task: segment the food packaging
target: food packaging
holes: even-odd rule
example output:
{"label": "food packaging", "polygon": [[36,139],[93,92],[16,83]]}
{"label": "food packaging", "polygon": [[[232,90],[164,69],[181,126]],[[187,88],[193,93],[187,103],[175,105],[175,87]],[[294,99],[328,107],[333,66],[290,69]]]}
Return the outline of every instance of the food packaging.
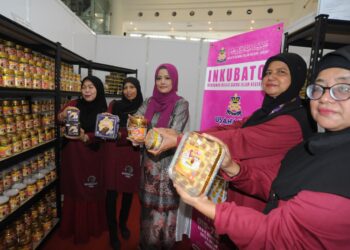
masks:
{"label": "food packaging", "polygon": [[77,109],[68,109],[67,112],[67,116],[66,120],[68,124],[69,123],[75,122],[75,123],[79,122],[79,117],[80,111]]}
{"label": "food packaging", "polygon": [[67,136],[74,137],[79,137],[80,135],[80,123],[76,123],[75,122],[71,123],[66,123],[65,126],[65,133]]}
{"label": "food packaging", "polygon": [[103,114],[99,114],[97,115],[95,131],[95,136],[106,139],[116,139],[118,134],[119,124],[119,118],[117,115]]}
{"label": "food packaging", "polygon": [[213,183],[224,157],[222,146],[218,143],[195,132],[185,133],[185,134],[182,138],[173,158],[169,168],[169,175],[173,182],[185,189],[186,192],[192,196],[199,196],[203,194],[207,195]]}
{"label": "food packaging", "polygon": [[158,150],[162,144],[163,138],[158,132],[153,129],[152,129],[148,131],[145,141],[145,146],[147,150]]}
{"label": "food packaging", "polygon": [[208,194],[208,199],[212,201],[216,204],[226,201],[227,197],[227,193],[228,183],[221,177],[217,175],[215,178],[211,187]]}
{"label": "food packaging", "polygon": [[147,121],[143,116],[139,115],[134,115],[136,116],[130,116],[128,120],[127,125],[128,137],[137,141],[144,141],[146,136],[147,130]]}

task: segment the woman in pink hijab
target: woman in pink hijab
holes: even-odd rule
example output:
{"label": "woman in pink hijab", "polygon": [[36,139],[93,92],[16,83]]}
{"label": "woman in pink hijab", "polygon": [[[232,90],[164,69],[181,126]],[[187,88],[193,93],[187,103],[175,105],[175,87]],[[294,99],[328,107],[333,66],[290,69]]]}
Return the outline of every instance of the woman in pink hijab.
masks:
{"label": "woman in pink hijab", "polygon": [[[170,249],[175,241],[176,218],[177,210],[179,203],[179,198],[168,175],[168,169],[175,150],[169,150],[157,156],[153,156],[144,150],[143,154],[140,198],[141,202],[141,224],[140,245],[141,249]],[[177,95],[178,85],[178,73],[176,67],[171,64],[162,64],[156,69],[155,76],[155,83],[152,96],[144,101],[136,114],[145,116],[148,121],[148,129],[155,127],[172,128],[179,132],[183,132],[189,118],[188,102],[183,98]]]}

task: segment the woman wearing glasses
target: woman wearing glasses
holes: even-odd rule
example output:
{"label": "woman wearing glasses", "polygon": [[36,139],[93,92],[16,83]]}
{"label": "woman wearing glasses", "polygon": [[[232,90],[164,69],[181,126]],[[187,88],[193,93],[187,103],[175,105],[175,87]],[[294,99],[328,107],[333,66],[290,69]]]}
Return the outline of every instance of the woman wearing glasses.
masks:
{"label": "woman wearing glasses", "polygon": [[[213,220],[218,234],[228,234],[240,249],[349,249],[350,243],[350,169],[349,165],[350,157],[350,45],[325,56],[320,62],[316,79],[307,89],[307,94],[310,99],[311,112],[314,119],[327,132],[317,134],[290,150],[283,161],[279,172],[271,187],[269,201],[264,214],[245,207],[240,207],[233,203],[214,204],[205,197],[192,197],[186,194],[181,187],[175,186],[182,199]],[[238,171],[241,166],[232,160],[226,147],[226,157],[221,169],[229,175]]]}

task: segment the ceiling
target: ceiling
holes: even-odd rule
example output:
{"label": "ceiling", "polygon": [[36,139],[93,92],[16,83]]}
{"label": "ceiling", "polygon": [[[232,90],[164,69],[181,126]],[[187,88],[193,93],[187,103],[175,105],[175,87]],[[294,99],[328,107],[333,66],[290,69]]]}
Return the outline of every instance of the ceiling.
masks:
{"label": "ceiling", "polygon": [[[119,0],[119,5],[113,5],[113,0],[111,0],[112,6],[112,15],[114,10],[118,8],[118,13],[119,23],[122,23],[122,32],[127,35],[134,34],[151,35],[165,35],[175,37],[187,37],[217,39],[222,39],[236,34],[282,22],[288,25],[299,16],[304,13],[314,11],[317,5],[317,0],[220,0],[205,1],[201,0]],[[113,33],[113,17],[112,19],[112,35]]]}

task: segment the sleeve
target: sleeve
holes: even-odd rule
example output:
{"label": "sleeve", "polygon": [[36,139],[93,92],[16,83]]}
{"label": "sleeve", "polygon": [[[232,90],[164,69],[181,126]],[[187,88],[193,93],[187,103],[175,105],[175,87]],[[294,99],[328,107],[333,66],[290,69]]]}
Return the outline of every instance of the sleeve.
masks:
{"label": "sleeve", "polygon": [[259,125],[242,128],[210,132],[210,134],[222,140],[226,144],[228,145],[232,158],[239,160],[272,156],[277,154],[286,153],[288,150],[302,141],[302,132],[299,124],[294,117],[287,115],[282,115]]}
{"label": "sleeve", "polygon": [[224,203],[216,205],[216,212],[214,223],[217,233],[222,234],[227,234],[234,241],[238,248],[257,249],[339,249],[340,244],[344,247],[350,245],[350,216],[347,215],[350,210],[350,202],[348,198],[332,194],[308,191],[303,191],[289,201],[282,201],[279,207],[273,210],[267,215],[261,213],[253,209],[244,207],[240,207],[233,203]]}
{"label": "sleeve", "polygon": [[188,121],[189,117],[189,103],[183,98],[182,98],[178,100],[174,108],[173,114],[172,115],[172,119],[170,124],[170,128],[177,130],[179,132],[183,132],[184,129]]}

